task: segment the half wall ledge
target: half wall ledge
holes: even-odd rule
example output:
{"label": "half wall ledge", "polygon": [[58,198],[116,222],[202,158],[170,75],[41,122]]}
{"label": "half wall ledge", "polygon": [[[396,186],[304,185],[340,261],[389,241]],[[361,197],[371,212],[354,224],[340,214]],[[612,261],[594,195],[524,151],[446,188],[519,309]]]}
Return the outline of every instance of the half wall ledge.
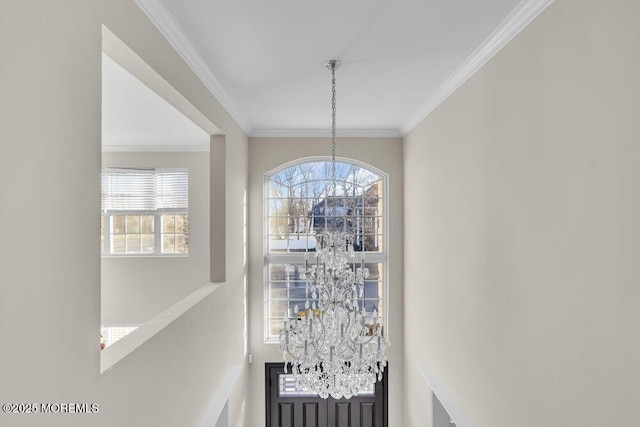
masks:
{"label": "half wall ledge", "polygon": [[[453,398],[431,368],[423,361],[416,363],[416,367],[420,372],[431,391],[438,399],[457,427],[473,427],[471,422],[462,409]],[[433,408],[430,403],[429,417],[433,417],[432,410]],[[428,426],[432,425],[431,421],[427,425]]]}
{"label": "half wall ledge", "polygon": [[116,364],[134,351],[152,337],[219,288],[221,285],[212,283],[203,286],[183,299],[154,317],[132,332],[100,352],[100,373],[102,374],[110,369]]}

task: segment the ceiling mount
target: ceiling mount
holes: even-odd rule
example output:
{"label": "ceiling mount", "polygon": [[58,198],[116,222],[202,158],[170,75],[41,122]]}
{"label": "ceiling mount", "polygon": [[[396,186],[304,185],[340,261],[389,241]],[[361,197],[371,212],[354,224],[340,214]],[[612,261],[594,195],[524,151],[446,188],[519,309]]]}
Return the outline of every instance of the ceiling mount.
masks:
{"label": "ceiling mount", "polygon": [[331,71],[331,70],[335,70],[339,68],[341,65],[341,61],[337,60],[330,60],[325,62],[325,67]]}

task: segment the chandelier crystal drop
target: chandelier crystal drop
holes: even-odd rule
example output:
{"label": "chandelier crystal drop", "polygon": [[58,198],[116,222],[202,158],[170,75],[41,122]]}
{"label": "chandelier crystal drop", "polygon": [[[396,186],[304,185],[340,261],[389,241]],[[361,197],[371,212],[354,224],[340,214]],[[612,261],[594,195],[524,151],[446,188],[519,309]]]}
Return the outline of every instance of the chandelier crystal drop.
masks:
{"label": "chandelier crystal drop", "polygon": [[[317,243],[315,252],[307,252],[303,274],[307,285],[305,307],[294,307],[292,317],[288,309],[284,315],[284,326],[279,335],[280,346],[285,362],[285,374],[291,369],[297,389],[315,391],[320,397],[349,398],[365,390],[371,390],[377,380],[381,380],[387,361],[385,353],[388,344],[384,329],[376,311],[366,312],[364,303],[359,304],[364,292],[364,283],[370,273],[365,266],[365,254],[354,252],[354,236],[347,232],[329,230],[325,220],[325,232],[316,236]],[[336,108],[335,71],[340,65],[339,61],[333,60],[324,64],[332,73],[332,180],[334,204],[336,200],[335,152],[336,146]],[[335,204],[332,210],[335,224],[338,209]]]}

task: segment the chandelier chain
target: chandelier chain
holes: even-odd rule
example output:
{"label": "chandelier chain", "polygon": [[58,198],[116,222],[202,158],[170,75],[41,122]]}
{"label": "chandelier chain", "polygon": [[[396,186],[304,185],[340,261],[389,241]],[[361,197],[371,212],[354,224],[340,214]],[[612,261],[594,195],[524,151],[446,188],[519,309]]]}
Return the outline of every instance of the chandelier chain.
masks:
{"label": "chandelier chain", "polygon": [[335,183],[336,176],[336,169],[335,165],[336,161],[335,157],[336,149],[336,135],[337,121],[336,98],[336,88],[335,69],[335,65],[331,67],[332,77],[332,178]]}

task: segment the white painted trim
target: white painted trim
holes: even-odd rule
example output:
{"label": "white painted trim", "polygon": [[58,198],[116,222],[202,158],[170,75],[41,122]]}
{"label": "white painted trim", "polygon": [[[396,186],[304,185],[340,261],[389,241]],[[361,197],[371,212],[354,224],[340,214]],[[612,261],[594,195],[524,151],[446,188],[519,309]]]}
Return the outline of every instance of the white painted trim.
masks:
{"label": "white painted trim", "polygon": [[[467,418],[462,409],[451,396],[434,373],[425,362],[420,362],[415,365],[426,381],[431,390],[432,393],[435,394],[457,427],[473,427],[471,421]],[[428,413],[432,416],[432,410]],[[430,401],[432,397],[430,394]]]}
{"label": "white painted trim", "polygon": [[117,363],[133,352],[139,347],[183,314],[201,301],[217,289],[221,285],[213,284],[208,284],[203,286],[191,294],[151,319],[135,330],[114,343],[100,352],[100,372],[101,374],[110,369]]}
{"label": "white painted trim", "polygon": [[505,19],[482,43],[438,88],[430,97],[399,129],[403,137],[408,133],[432,112],[451,95],[468,79],[483,66],[534,19],[555,1],[553,0],[522,0],[516,7]]}
{"label": "white painted trim", "polygon": [[[293,137],[303,138],[314,137],[331,137],[331,130],[327,129],[255,129],[250,132],[249,137],[270,137],[277,138],[286,137],[284,138]],[[337,137],[389,138],[401,138],[400,130],[395,129],[337,129]]]}
{"label": "white painted trim", "polygon": [[195,48],[173,15],[161,0],[134,0],[137,5],[178,53],[238,125],[246,135],[250,134],[251,129],[240,107],[231,98]]}
{"label": "white painted trim", "polygon": [[241,372],[242,367],[239,365],[233,365],[227,372],[223,380],[221,385],[216,392],[207,407],[198,427],[212,427],[216,426],[219,418],[225,406]]}
{"label": "white painted trim", "polygon": [[210,144],[203,144],[201,145],[102,145],[102,152],[210,152]]}

